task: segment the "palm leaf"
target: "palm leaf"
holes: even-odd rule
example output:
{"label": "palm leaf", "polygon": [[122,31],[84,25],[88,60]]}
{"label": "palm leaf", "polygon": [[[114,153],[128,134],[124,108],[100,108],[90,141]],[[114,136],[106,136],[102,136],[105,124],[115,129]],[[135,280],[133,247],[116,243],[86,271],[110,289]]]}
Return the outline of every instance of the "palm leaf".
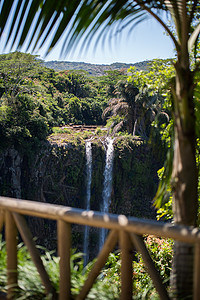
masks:
{"label": "palm leaf", "polygon": [[188,41],[188,46],[189,52],[195,44],[198,37],[200,33],[200,22],[196,27],[192,34],[191,35]]}
{"label": "palm leaf", "polygon": [[123,126],[124,124],[124,120],[120,121],[117,125],[114,126],[112,133],[114,136],[119,130],[120,132],[120,130]]}
{"label": "palm leaf", "polygon": [[118,114],[120,115],[123,111],[127,111],[128,109],[128,104],[125,102],[119,102],[118,104],[113,107],[112,112],[113,110],[113,115],[118,115]]}
{"label": "palm leaf", "polygon": [[154,198],[154,204],[157,209],[161,208],[163,204],[167,202],[169,199],[169,192],[171,184],[171,179],[173,164],[173,153],[174,135],[174,131],[172,131],[171,136],[171,145],[168,150],[166,160],[164,166],[164,171],[161,178],[159,182],[158,188],[156,194]]}
{"label": "palm leaf", "polygon": [[[11,24],[9,33],[8,34],[7,43],[8,41],[11,37],[11,33],[13,32],[15,24],[17,20],[17,19],[20,9],[22,9],[22,4],[24,9],[28,3],[26,1],[23,6],[22,1],[23,0],[21,0],[19,1],[18,2],[14,16]],[[23,10],[21,15],[25,15],[23,13]],[[7,14],[9,11],[10,10],[7,10]],[[3,27],[3,24],[2,25]],[[19,27],[19,24],[18,25]]]}
{"label": "palm leaf", "polygon": [[[6,0],[2,0],[2,7],[0,13],[0,33],[1,39],[3,31],[6,36],[6,46],[10,41],[12,48],[15,44],[19,49],[28,40],[27,50],[32,46],[32,50],[41,48],[53,32],[53,37],[48,47],[48,52],[54,47],[63,34],[65,38],[61,53],[64,54],[68,53],[82,41],[82,47],[88,47],[97,33],[97,44],[102,38],[103,42],[107,35],[112,41],[112,37],[119,34],[124,28],[133,24],[132,28],[143,20],[148,17],[148,12],[144,9],[143,5],[150,10],[156,8],[160,10],[166,9],[165,1],[140,1],[138,0],[133,2],[124,0],[118,1],[114,0],[108,1],[104,0],[102,1],[98,0],[94,1],[88,0],[81,1],[53,0],[40,1],[36,0],[18,0],[14,1]],[[11,25],[7,24],[7,20],[12,17]],[[9,29],[7,34],[6,25]]]}
{"label": "palm leaf", "polygon": [[102,118],[105,119],[108,114],[112,111],[112,109],[109,105],[107,108],[106,107],[102,114]]}
{"label": "palm leaf", "polygon": [[[0,20],[0,34],[1,36],[8,20],[8,18],[10,14],[11,9],[14,3],[14,0],[7,0],[5,1],[4,1],[1,9]],[[19,12],[19,4],[16,9],[16,12]],[[1,3],[2,5],[2,0]]]}
{"label": "palm leaf", "polygon": [[120,98],[113,98],[109,100],[108,105],[114,105],[120,101]]}

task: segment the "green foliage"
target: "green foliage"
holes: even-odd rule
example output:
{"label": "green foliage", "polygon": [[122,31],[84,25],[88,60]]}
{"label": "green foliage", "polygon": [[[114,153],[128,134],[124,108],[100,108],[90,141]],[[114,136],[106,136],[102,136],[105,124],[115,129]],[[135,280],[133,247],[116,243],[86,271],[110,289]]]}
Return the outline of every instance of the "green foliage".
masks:
{"label": "green foliage", "polygon": [[[172,196],[171,187],[169,181],[168,177],[167,179],[166,171],[165,167],[162,167],[162,168],[158,170],[158,176],[160,181],[156,196],[155,197],[156,200],[155,203],[158,209],[157,212],[157,218],[158,220],[163,219],[168,220],[172,220],[173,216],[172,207]],[[163,185],[163,180],[166,183],[164,184]]]}
{"label": "green foliage", "polygon": [[[149,70],[137,72],[134,67],[129,69],[130,74],[128,80],[140,86],[140,90],[143,95],[147,95],[149,100],[145,105],[150,105],[156,116],[150,126],[155,129],[150,132],[154,143],[158,140],[163,145],[167,152],[166,161],[162,169],[158,175],[160,180],[157,192],[154,200],[156,208],[159,209],[158,214],[158,218],[166,216],[168,220],[172,216],[170,200],[171,189],[170,182],[172,170],[173,152],[173,119],[171,118],[172,112],[172,96],[170,92],[170,85],[172,84],[175,71],[172,64],[172,60],[154,60],[149,63]],[[159,136],[159,139],[156,137]]]}
{"label": "green foliage", "polygon": [[56,72],[42,66],[41,62],[35,56],[18,52],[15,52],[10,54],[0,55],[0,64],[1,68],[0,77],[0,127],[1,147],[3,148],[13,144],[18,147],[25,148],[30,145],[39,143],[39,141],[44,140],[51,131],[53,127],[60,126],[71,123],[78,124],[102,124],[102,120],[101,116],[106,102],[104,93],[102,93],[102,88],[98,81],[91,79],[86,74],[79,72]]}
{"label": "green foliage", "polygon": [[[195,111],[196,121],[196,134],[199,139],[200,137],[200,70],[197,70],[196,74],[195,72],[194,81],[195,86],[194,95],[195,107],[196,107]],[[198,48],[198,53],[199,51],[198,57],[200,57],[200,43],[199,41]]]}
{"label": "green foliage", "polygon": [[169,220],[171,221],[173,217],[172,204],[172,196],[171,196],[168,201],[163,204],[162,205],[157,211],[157,220],[162,220],[160,219]]}
{"label": "green foliage", "polygon": [[[22,244],[18,244],[18,266],[19,280],[18,282],[19,288],[16,289],[16,299],[20,300],[31,299],[51,299],[50,295],[46,297],[44,287],[41,282],[39,275],[36,268],[31,259],[26,247]],[[89,264],[84,268],[83,254],[77,253],[73,250],[71,254],[70,262],[71,274],[71,292],[74,297],[78,294],[86,279],[88,274],[92,267],[95,261],[88,263]],[[104,273],[100,275],[100,276],[87,297],[87,299],[118,299],[118,291],[115,286],[111,286],[105,278],[104,280]],[[37,247],[43,252],[42,259],[44,265],[50,277],[52,283],[57,292],[59,288],[59,257],[54,256],[54,253],[46,250],[42,247]],[[0,237],[0,265],[1,269],[0,278],[0,291],[6,292],[7,289],[6,284],[6,248],[1,236]]]}
{"label": "green foliage", "polygon": [[[106,126],[109,130],[110,128],[110,133],[112,133],[114,131],[116,133],[114,129],[115,129],[118,124],[118,131],[119,130],[123,130],[123,124],[125,117],[123,116],[118,115],[115,115],[111,116],[107,121]],[[120,123],[121,125],[120,127],[119,125]],[[125,132],[124,133],[125,135]]]}
{"label": "green foliage", "polygon": [[[172,100],[170,90],[170,84],[172,79],[175,75],[175,71],[173,65],[172,66],[173,60],[164,60],[156,59],[149,62],[149,66],[148,70],[144,71],[138,71],[132,66],[128,71],[130,74],[128,78],[128,82],[134,82],[134,84],[140,88],[140,93],[144,96],[140,99],[147,95],[148,101],[145,105],[149,106],[156,114],[155,122],[152,125],[160,130],[164,131],[164,130],[169,122],[171,115]],[[144,98],[142,101],[146,102]]]}
{"label": "green foliage", "polygon": [[105,134],[105,130],[102,130],[102,129],[98,127],[95,131],[95,135],[100,136],[106,135]]}
{"label": "green foliage", "polygon": [[[155,205],[158,209],[157,214],[157,219],[163,218],[168,220],[173,218],[172,209],[172,202],[171,179],[172,168],[173,154],[173,148],[174,138],[173,134],[174,126],[174,121],[171,117],[170,121],[159,124],[157,119],[153,124],[154,128],[158,128],[161,135],[161,139],[165,144],[168,149],[168,152],[166,157],[166,161],[163,168],[157,172],[160,180],[157,192],[155,198]],[[155,60],[151,63],[149,71],[135,72],[135,68],[131,68],[132,74],[129,80],[134,80],[134,82],[140,82],[141,86],[144,86],[148,83],[150,90],[159,93],[163,96],[164,102],[161,103],[162,107],[167,114],[171,116],[170,112],[173,105],[170,91],[170,87],[173,83],[174,72],[175,72],[170,60]],[[197,145],[196,160],[198,166],[199,156],[199,144],[198,139],[200,135],[199,129],[200,119],[200,109],[199,105],[200,93],[200,86],[199,84],[200,72],[196,71],[194,79],[195,83],[194,98],[195,104],[196,126]]]}
{"label": "green foliage", "polygon": [[[18,245],[18,261],[19,283],[19,289],[16,289],[16,299],[20,300],[31,299],[51,299],[50,296],[45,296],[45,291],[36,268],[31,259],[26,247],[22,243]],[[110,253],[109,257],[96,282],[87,297],[87,299],[118,299],[120,292],[120,269],[121,267],[120,252]],[[172,249],[172,241],[154,237],[152,236],[146,236],[145,241],[146,245],[164,282],[168,286],[169,273],[171,269]],[[137,253],[136,258],[133,262],[133,275],[134,295],[133,299],[159,299],[144,265],[141,255]],[[83,255],[72,250],[70,259],[71,279],[71,291],[74,298],[78,294],[86,279],[88,274],[95,262],[96,261],[89,262],[87,266],[84,267]],[[55,289],[58,291],[59,287],[59,257],[56,257],[53,252],[48,251],[42,247],[37,246],[43,253],[41,257],[44,265],[49,275]],[[1,235],[0,237],[0,266],[1,270],[0,277],[0,291],[6,292],[6,248]]]}
{"label": "green foliage", "polygon": [[[107,117],[108,127],[112,127],[115,132],[122,130],[127,130],[130,134],[138,135],[146,139],[158,139],[161,130],[164,132],[167,125],[170,119],[171,99],[168,92],[167,83],[175,73],[170,60],[154,60],[149,63],[149,68],[144,71],[136,71],[136,67],[130,67],[128,71],[129,73],[128,79],[123,76],[110,71],[105,78],[108,83],[110,99],[103,113],[103,118]],[[116,117],[122,118],[117,121]],[[115,74],[115,79],[112,78]]]}
{"label": "green foliage", "polygon": [[169,95],[167,95],[168,87],[169,89],[168,83],[175,74],[175,71],[173,65],[173,60],[171,59],[154,59],[148,63],[148,69],[144,71],[137,71],[135,67],[130,67],[128,71],[130,75],[129,74],[128,81],[133,82],[142,89],[146,88],[147,86],[149,90],[152,94],[156,93],[166,97]]}
{"label": "green foliage", "polygon": [[[171,269],[172,257],[172,248],[173,244],[172,240],[167,239],[167,240],[161,238],[157,238],[153,236],[147,236],[145,239],[145,243],[148,250],[155,264],[156,269],[158,270],[162,279],[163,283],[165,283],[166,287],[169,285],[169,278]],[[135,299],[159,299],[158,295],[156,292],[150,277],[148,274],[142,258],[141,254],[137,254],[136,257],[137,258],[133,265],[134,271],[135,285],[134,283],[135,291]]]}
{"label": "green foliage", "polygon": [[53,127],[52,130],[53,134],[65,133],[70,134],[72,133],[71,129],[63,127]]}
{"label": "green foliage", "polygon": [[47,61],[43,63],[46,67],[53,69],[57,71],[68,70],[74,70],[73,72],[81,73],[88,76],[99,76],[97,77],[103,76],[109,71],[117,70],[122,73],[123,70],[127,70],[130,66],[134,65],[137,69],[146,69],[147,65],[147,61],[140,62],[132,64],[120,63],[113,63],[108,65],[106,64],[101,65],[99,64],[92,64],[83,62],[79,62],[59,61]]}
{"label": "green foliage", "polygon": [[5,292],[6,280],[6,251],[5,242],[3,242],[2,237],[0,234],[0,271],[1,269],[0,276],[0,290]]}
{"label": "green foliage", "polygon": [[[110,116],[107,126],[115,128],[114,133],[120,130],[125,133],[127,129],[132,134],[135,121],[133,115],[139,114],[138,108],[139,106],[138,98],[135,104],[133,102],[133,84],[124,82],[125,76],[123,71],[115,70],[107,71],[105,75],[96,79],[89,77],[85,72],[71,71],[65,71],[59,72],[43,67],[37,57],[27,54],[18,52],[0,56],[0,62],[2,66],[2,71],[0,81],[0,135],[2,140],[1,147],[5,147],[12,144],[23,147],[32,143],[36,144],[40,141],[45,139],[50,132],[55,132],[55,127],[60,127],[69,124],[82,124],[91,125],[93,124],[102,125],[102,112],[106,107],[107,101],[111,96],[116,95],[121,97],[120,103],[115,105],[114,109],[121,105],[121,113],[114,114]],[[148,115],[140,112],[140,114],[143,118],[147,126]],[[144,107],[143,99],[140,106]],[[139,128],[139,121],[136,127]],[[147,106],[147,112],[150,106]],[[7,72],[10,68],[11,72]],[[60,132],[59,128],[56,132]]]}
{"label": "green foliage", "polygon": [[106,86],[106,90],[107,90],[108,97],[115,97],[115,91],[117,83],[121,80],[126,80],[126,76],[124,71],[122,70],[108,70],[110,71],[105,71],[105,76],[100,77],[100,84],[104,86]]}
{"label": "green foliage", "polygon": [[13,98],[10,97],[2,101],[2,105],[0,108],[0,133],[2,141],[1,146],[12,144],[17,145],[25,145],[26,143],[33,142],[45,139],[48,133],[48,124],[46,120],[39,112],[37,108],[32,100],[31,96],[27,95],[20,95],[20,94]]}
{"label": "green foliage", "polygon": [[19,52],[15,52],[13,53],[0,55],[0,96],[4,95],[7,96],[13,97],[23,92],[28,92],[29,87],[30,83],[30,77],[36,73],[37,73],[40,66],[40,62],[37,57],[30,54],[26,54]]}

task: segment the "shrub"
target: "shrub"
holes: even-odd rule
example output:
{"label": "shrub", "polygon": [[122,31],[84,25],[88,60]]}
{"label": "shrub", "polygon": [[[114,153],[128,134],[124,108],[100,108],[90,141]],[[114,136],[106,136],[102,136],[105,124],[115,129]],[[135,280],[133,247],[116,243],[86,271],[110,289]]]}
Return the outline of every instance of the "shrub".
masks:
{"label": "shrub", "polygon": [[[162,280],[167,288],[169,284],[169,278],[171,269],[172,257],[172,251],[173,241],[169,239],[164,239],[152,236],[147,236],[145,239],[145,243],[148,250],[155,264],[156,269],[159,271]],[[148,274],[142,258],[141,254],[136,254],[136,260],[133,265],[134,273],[134,281],[135,299],[159,299],[152,282],[150,277]]]}
{"label": "shrub", "polygon": [[[21,242],[18,246],[18,260],[19,282],[19,289],[16,290],[17,299],[51,299],[50,295],[45,297],[45,291],[36,268],[31,259],[26,247]],[[110,254],[107,261],[96,282],[87,297],[87,299],[119,299],[120,291],[120,269],[121,265],[120,256],[120,252]],[[168,239],[166,240],[152,236],[146,236],[145,241],[146,245],[165,284],[168,285],[169,274],[171,269],[172,249],[172,241]],[[147,272],[140,254],[136,254],[136,258],[133,262],[133,279],[134,292],[133,299],[159,299],[152,282]],[[72,249],[70,262],[71,272],[71,291],[74,298],[78,294],[86,279],[88,274],[95,262],[95,260],[89,263],[84,267],[83,253],[77,253]],[[54,287],[58,292],[59,286],[59,257],[55,256],[53,251],[48,251],[42,247],[37,246],[42,252],[42,260]],[[6,292],[6,248],[1,236],[0,237],[0,267],[1,271],[0,276],[0,291]]]}

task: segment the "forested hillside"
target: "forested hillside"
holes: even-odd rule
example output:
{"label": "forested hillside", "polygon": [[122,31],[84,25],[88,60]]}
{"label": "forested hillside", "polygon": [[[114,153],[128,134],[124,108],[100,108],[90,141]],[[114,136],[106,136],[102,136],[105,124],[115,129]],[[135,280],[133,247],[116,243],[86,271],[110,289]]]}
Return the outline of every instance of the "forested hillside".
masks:
{"label": "forested hillside", "polygon": [[[20,146],[30,145],[30,143],[37,143],[45,138],[52,132],[54,127],[60,127],[71,124],[82,125],[106,125],[113,134],[122,131],[126,132],[146,138],[150,136],[152,123],[158,113],[161,109],[161,98],[150,95],[147,91],[142,90],[132,82],[127,82],[126,70],[113,70],[105,71],[103,76],[94,77],[89,75],[88,72],[81,70],[73,70],[57,71],[43,66],[43,62],[33,55],[16,52],[10,54],[0,55],[0,125],[1,148],[11,145]],[[151,109],[147,101],[154,102],[154,107]]]}
{"label": "forested hillside", "polygon": [[51,68],[57,71],[66,70],[83,70],[87,71],[90,75],[95,76],[102,76],[106,73],[104,72],[110,70],[119,70],[123,69],[126,70],[131,67],[129,66],[133,66],[138,70],[146,70],[148,66],[149,61],[146,61],[129,64],[123,63],[113,63],[109,65],[103,64],[95,64],[80,62],[57,61],[48,61],[43,63],[45,67]]}
{"label": "forested hillside", "polygon": [[102,124],[102,112],[106,105],[107,87],[101,82],[89,77],[83,72],[64,71],[56,72],[52,69],[44,67],[36,57],[31,55],[15,52],[15,53],[4,55],[0,55],[0,97],[1,101],[0,108],[0,125],[1,147],[11,144],[21,144],[32,141],[36,142],[45,138],[51,132],[53,127],[60,126],[71,123],[76,124]]}

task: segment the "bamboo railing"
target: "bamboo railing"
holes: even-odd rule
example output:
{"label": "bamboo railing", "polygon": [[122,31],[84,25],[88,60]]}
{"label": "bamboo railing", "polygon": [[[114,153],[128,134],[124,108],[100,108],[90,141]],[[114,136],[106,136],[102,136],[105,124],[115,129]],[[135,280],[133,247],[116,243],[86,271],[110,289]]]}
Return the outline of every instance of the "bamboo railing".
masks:
{"label": "bamboo railing", "polygon": [[[161,300],[170,299],[152,260],[141,235],[148,234],[194,244],[195,248],[194,263],[194,294],[193,299],[199,299],[200,291],[199,278],[200,280],[200,231],[196,228],[180,226],[176,225],[131,217],[129,218],[123,215],[105,214],[99,212],[89,211],[58,205],[44,203],[10,198],[4,197],[0,197],[0,232],[5,222],[5,233],[7,252],[7,282],[8,286],[7,299],[12,299],[17,285],[17,232],[18,230],[25,244],[38,271],[47,294],[52,294],[52,299],[57,299],[61,300],[72,299],[71,293],[70,274],[71,224],[78,224],[103,228],[110,229],[108,236],[97,258],[96,262],[91,270],[83,287],[76,299],[85,299],[101,270],[105,264],[110,252],[113,250],[118,242],[121,250],[121,292],[120,299],[125,300],[132,299],[133,274],[132,265],[132,250],[135,249],[140,252],[157,291]],[[48,275],[44,267],[39,253],[35,245],[30,231],[25,220],[24,215],[38,217],[55,220],[57,224],[58,253],[60,257],[60,277],[59,294],[57,295],[52,285]]]}

